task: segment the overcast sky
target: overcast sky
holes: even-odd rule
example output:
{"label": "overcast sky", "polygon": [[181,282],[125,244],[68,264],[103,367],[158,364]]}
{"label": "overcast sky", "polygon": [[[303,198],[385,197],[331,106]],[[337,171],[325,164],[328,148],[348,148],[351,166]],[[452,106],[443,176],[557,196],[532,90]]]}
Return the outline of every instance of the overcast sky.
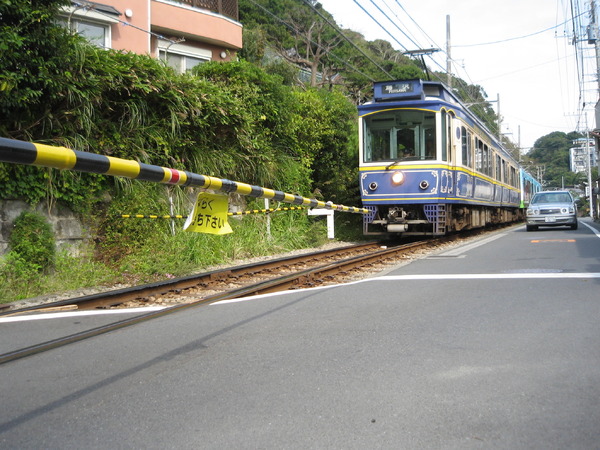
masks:
{"label": "overcast sky", "polygon": [[[579,69],[576,61],[570,1],[564,0],[319,0],[324,8],[333,15],[339,25],[362,33],[367,40],[386,39],[398,50],[414,50],[418,48],[439,48],[444,50],[425,60],[431,70],[446,71],[446,15],[450,16],[452,72],[469,83],[482,86],[496,111],[499,95],[500,113],[503,118],[502,133],[526,150],[539,138],[554,131],[583,131],[595,128],[593,109],[598,97],[594,46],[583,42],[583,62]],[[586,26],[589,22],[589,0],[573,0],[581,9],[581,22]],[[393,25],[373,4],[377,4],[398,26]],[[358,4],[362,5],[383,27],[379,26]],[[585,101],[587,114],[580,114]],[[582,40],[584,29],[577,29]]]}

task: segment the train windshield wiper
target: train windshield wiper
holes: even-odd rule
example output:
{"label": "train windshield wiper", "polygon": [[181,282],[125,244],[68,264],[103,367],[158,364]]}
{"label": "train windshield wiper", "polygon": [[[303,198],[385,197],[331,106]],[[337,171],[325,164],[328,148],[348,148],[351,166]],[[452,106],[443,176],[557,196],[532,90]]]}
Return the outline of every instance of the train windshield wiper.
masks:
{"label": "train windshield wiper", "polygon": [[403,158],[398,160],[397,160],[388,165],[385,170],[390,170],[391,167],[403,161],[405,159]]}

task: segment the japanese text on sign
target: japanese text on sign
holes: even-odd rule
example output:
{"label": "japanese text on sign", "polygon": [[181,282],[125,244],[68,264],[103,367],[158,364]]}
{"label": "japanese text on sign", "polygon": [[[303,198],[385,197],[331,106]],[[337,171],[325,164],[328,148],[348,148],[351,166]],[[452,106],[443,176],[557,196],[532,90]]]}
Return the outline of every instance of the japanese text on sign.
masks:
{"label": "japanese text on sign", "polygon": [[228,204],[228,197],[221,195],[205,193],[200,193],[197,198],[192,212],[188,217],[184,225],[185,231],[215,234],[227,234],[233,232],[227,220]]}

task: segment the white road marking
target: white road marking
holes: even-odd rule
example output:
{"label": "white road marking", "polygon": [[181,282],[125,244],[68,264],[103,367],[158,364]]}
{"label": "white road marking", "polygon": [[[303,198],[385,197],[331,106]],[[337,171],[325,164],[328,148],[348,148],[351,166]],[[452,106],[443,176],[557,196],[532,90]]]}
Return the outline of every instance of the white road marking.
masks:
{"label": "white road marking", "polygon": [[581,279],[600,278],[600,273],[566,273],[562,272],[558,273],[538,272],[540,273],[529,272],[524,273],[502,273],[480,274],[421,274],[411,275],[383,276],[374,279],[381,281],[402,281],[425,280],[458,280],[481,279],[561,279]]}
{"label": "white road marking", "polygon": [[458,280],[499,279],[593,279],[600,278],[600,273],[531,272],[523,273],[502,273],[480,274],[422,274],[373,277],[348,283],[325,286],[299,290],[291,290],[233,299],[224,300],[209,304],[210,306],[249,301],[263,298],[311,291],[368,282],[393,281],[420,281],[443,280]]}
{"label": "white road marking", "polygon": [[128,308],[109,310],[74,311],[66,312],[48,313],[32,314],[34,313],[12,316],[0,317],[0,323],[18,322],[38,320],[43,320],[60,318],[77,317],[99,315],[134,313],[143,313],[165,309],[165,307],[159,306],[153,306],[155,307]]}
{"label": "white road marking", "polygon": [[582,221],[580,221],[581,224],[584,225],[590,229],[596,236],[596,237],[600,238],[600,232],[593,227]]}

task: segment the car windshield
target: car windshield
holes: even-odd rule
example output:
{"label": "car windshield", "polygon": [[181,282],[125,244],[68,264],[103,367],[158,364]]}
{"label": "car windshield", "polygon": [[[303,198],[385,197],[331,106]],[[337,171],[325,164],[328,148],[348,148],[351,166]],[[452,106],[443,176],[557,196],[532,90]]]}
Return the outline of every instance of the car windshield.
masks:
{"label": "car windshield", "polygon": [[554,193],[541,193],[537,194],[531,202],[537,204],[558,203],[571,203],[572,199],[568,193],[560,192]]}

